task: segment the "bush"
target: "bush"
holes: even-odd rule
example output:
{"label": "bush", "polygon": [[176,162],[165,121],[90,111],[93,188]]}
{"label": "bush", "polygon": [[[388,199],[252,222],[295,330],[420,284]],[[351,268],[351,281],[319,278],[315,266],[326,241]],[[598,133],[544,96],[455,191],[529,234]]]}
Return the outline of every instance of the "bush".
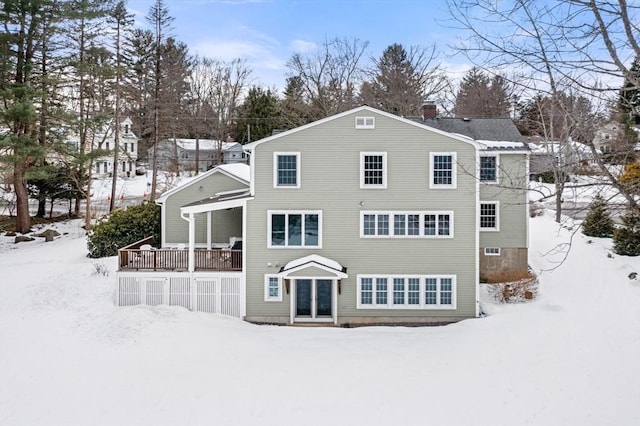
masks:
{"label": "bush", "polygon": [[589,211],[582,224],[582,233],[585,235],[595,237],[610,237],[613,235],[614,225],[607,208],[607,202],[598,194],[593,200],[589,206]]}
{"label": "bush", "polygon": [[635,194],[640,194],[640,163],[632,163],[625,166],[625,171],[620,177],[620,182],[630,193]]}
{"label": "bush", "polygon": [[614,252],[620,255],[635,256],[640,256],[640,214],[634,209],[629,208],[625,214],[621,217],[623,224],[621,227],[615,229],[613,234]]}
{"label": "bush", "polygon": [[489,292],[497,302],[504,303],[513,303],[535,298],[537,294],[538,282],[537,276],[530,270],[525,273],[506,273],[494,274],[487,282],[489,286]]}
{"label": "bush", "polygon": [[118,249],[133,243],[149,236],[153,236],[155,241],[161,241],[160,236],[160,226],[161,221],[160,216],[160,206],[152,203],[146,203],[139,205],[130,207],[125,210],[116,210],[111,213],[108,219],[94,226],[88,237],[89,258],[97,258],[117,255]]}

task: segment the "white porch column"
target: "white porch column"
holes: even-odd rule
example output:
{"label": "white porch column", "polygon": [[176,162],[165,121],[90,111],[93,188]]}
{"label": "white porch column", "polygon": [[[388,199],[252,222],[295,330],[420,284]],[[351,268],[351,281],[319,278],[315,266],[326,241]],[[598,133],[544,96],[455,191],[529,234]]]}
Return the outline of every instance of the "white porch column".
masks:
{"label": "white porch column", "polygon": [[195,217],[193,213],[190,213],[188,221],[189,221],[189,239],[188,268],[189,272],[193,272],[195,269]]}
{"label": "white porch column", "polygon": [[208,210],[207,215],[207,249],[211,250],[212,246],[211,226],[212,224],[212,212]]}

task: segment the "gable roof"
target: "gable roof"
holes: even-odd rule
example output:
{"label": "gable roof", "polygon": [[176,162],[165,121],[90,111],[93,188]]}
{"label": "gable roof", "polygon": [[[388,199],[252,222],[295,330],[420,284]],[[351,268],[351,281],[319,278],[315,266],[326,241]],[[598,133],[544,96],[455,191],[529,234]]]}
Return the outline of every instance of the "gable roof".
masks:
{"label": "gable roof", "polygon": [[[230,150],[234,148],[241,148],[241,144],[237,142],[224,142],[220,143],[220,141],[211,139],[199,139],[198,143],[198,147],[200,151],[213,151],[217,150],[220,145],[222,151],[226,151]],[[192,151],[196,151],[196,139],[180,138],[176,138],[175,142],[177,146],[185,150]],[[170,141],[173,142],[173,138],[171,138]]]}
{"label": "gable roof", "polygon": [[363,112],[374,113],[417,127],[473,145],[477,148],[483,148],[479,144],[462,133],[458,134],[454,134],[444,130],[431,126],[426,126],[425,123],[415,120],[405,118],[364,105],[329,117],[324,118],[308,124],[289,130],[264,138],[254,142],[243,145],[243,149],[248,152],[252,152],[257,146],[263,143],[310,128],[356,113]]}
{"label": "gable roof", "polygon": [[215,173],[221,173],[230,177],[244,184],[249,185],[250,181],[250,168],[248,165],[241,163],[235,163],[231,164],[226,164],[220,165],[187,181],[184,183],[164,193],[156,199],[156,203],[161,204],[170,196],[180,191],[185,188],[203,180]]}

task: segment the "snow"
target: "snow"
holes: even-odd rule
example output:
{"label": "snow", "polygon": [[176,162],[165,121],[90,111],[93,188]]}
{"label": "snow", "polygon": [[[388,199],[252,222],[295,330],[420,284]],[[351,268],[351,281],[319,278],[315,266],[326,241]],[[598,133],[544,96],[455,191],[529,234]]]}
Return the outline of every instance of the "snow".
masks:
{"label": "snow", "polygon": [[640,278],[629,279],[630,272],[640,272],[640,259],[612,254],[610,239],[587,238],[572,228],[555,224],[551,210],[541,216],[531,219],[530,263],[541,279],[536,300],[525,304],[498,304],[483,296],[482,307],[487,316],[440,327],[371,327],[351,329],[260,326],[211,314],[195,313],[179,307],[157,306],[115,307],[114,302],[116,258],[87,259],[86,237],[78,219],[51,225],[64,235],[47,244],[43,239],[15,245],[12,238],[0,235],[0,425],[327,425],[474,425],[640,425]]}
{"label": "snow", "polygon": [[477,142],[483,144],[486,148],[511,149],[515,149],[526,150],[528,149],[526,144],[522,142],[506,141],[497,141],[481,140],[477,140]]}

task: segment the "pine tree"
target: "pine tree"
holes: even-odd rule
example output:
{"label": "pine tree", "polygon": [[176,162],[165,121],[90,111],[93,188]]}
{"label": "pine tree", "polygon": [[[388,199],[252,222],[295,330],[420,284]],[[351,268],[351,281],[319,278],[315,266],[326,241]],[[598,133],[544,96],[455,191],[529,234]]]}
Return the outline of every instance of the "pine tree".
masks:
{"label": "pine tree", "polygon": [[623,223],[621,227],[615,229],[613,234],[614,252],[620,255],[635,256],[640,256],[640,214],[637,209],[629,208],[621,218]]}
{"label": "pine tree", "polygon": [[492,78],[488,76],[477,67],[473,67],[469,71],[463,78],[455,100],[454,112],[457,117],[509,117],[510,107],[510,99],[508,82],[501,76],[497,75]]}
{"label": "pine tree", "polygon": [[597,195],[590,204],[589,211],[582,224],[582,233],[585,235],[595,237],[612,237],[614,228],[613,222],[607,209],[606,201],[599,195]]}
{"label": "pine tree", "polygon": [[236,121],[236,135],[241,143],[250,142],[270,136],[274,129],[281,129],[283,122],[279,105],[280,101],[274,92],[269,89],[263,89],[254,85],[249,91],[238,111],[238,117]]}

